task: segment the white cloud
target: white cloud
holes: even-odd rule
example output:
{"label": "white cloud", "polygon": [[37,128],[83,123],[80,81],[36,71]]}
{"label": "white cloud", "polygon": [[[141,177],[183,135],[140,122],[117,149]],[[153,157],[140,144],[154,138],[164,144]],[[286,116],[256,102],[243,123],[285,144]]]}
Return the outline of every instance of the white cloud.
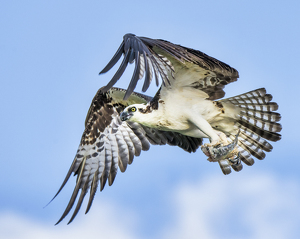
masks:
{"label": "white cloud", "polygon": [[177,210],[175,219],[172,224],[168,226],[163,233],[164,238],[170,238],[174,239],[185,238],[203,238],[210,239],[221,238],[266,239],[270,238],[275,239],[298,238],[300,231],[299,227],[300,223],[300,201],[299,186],[291,181],[277,179],[269,175],[260,175],[242,176],[239,174],[231,177],[217,176],[207,178],[192,185],[189,183],[184,183],[179,187],[174,196],[174,206]]}
{"label": "white cloud", "polygon": [[[299,185],[289,180],[283,180],[270,175],[260,174],[252,175],[236,174],[232,176],[211,176],[200,179],[197,183],[186,182],[179,185],[169,196],[172,212],[169,216],[167,225],[159,232],[155,233],[157,238],[174,239],[188,238],[223,239],[236,239],[240,238],[247,239],[266,239],[270,238],[275,239],[298,238],[300,232],[299,228],[300,222],[300,200]],[[129,210],[114,203],[100,202],[96,200],[88,216],[77,217],[72,224],[55,226],[31,220],[18,214],[8,213],[0,214],[0,232],[1,238],[12,239],[30,239],[41,238],[45,239],[86,238],[98,237],[108,239],[113,238],[126,239],[144,238],[148,235],[140,235],[142,232],[141,228],[147,228],[147,222],[139,212]],[[156,210],[164,210],[162,207]]]}
{"label": "white cloud", "polygon": [[90,212],[91,216],[79,217],[71,224],[67,226],[62,224],[56,226],[43,223],[28,219],[28,218],[12,213],[7,213],[0,215],[0,237],[7,239],[63,239],[69,238],[76,239],[88,238],[123,239],[133,239],[137,238],[134,233],[136,223],[136,219],[133,212],[127,212],[109,203],[101,202],[101,205],[95,204]]}

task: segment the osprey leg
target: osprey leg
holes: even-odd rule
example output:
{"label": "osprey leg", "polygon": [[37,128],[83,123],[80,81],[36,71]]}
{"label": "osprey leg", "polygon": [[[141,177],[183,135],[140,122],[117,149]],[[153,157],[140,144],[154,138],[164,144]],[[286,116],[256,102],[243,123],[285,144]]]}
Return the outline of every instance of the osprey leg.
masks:
{"label": "osprey leg", "polygon": [[[193,117],[190,117],[191,122],[197,127],[199,132],[201,131],[202,135],[204,134],[210,139],[210,143],[207,143],[201,146],[202,151],[209,157],[208,161],[214,162],[218,162],[224,174],[229,174],[231,171],[231,166],[235,171],[239,171],[243,168],[239,156],[239,152],[236,146],[238,142],[239,131],[232,143],[229,143],[226,136],[223,132],[215,130],[211,126],[204,118],[193,115]],[[197,135],[195,133],[194,137]]]}

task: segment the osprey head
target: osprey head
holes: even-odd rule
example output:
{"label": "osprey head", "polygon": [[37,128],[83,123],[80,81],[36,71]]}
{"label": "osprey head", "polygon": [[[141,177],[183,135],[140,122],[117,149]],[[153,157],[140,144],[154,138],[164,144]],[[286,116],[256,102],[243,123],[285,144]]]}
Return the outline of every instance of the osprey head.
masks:
{"label": "osprey head", "polygon": [[127,120],[131,121],[140,122],[140,120],[143,116],[143,113],[141,112],[145,111],[146,106],[143,104],[134,104],[125,108],[123,112],[120,115],[121,120],[123,121],[127,121]]}

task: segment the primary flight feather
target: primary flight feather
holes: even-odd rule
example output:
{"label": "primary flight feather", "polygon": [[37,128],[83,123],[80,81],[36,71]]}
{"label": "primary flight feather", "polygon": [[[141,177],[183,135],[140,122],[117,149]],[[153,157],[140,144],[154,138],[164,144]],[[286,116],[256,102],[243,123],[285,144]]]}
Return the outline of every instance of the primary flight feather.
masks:
{"label": "primary flight feather", "polygon": [[[81,206],[86,193],[90,192],[86,213],[90,210],[98,185],[102,191],[107,181],[109,185],[113,183],[119,168],[123,173],[126,169],[127,165],[132,163],[135,156],[139,156],[143,150],[149,150],[150,144],[159,145],[168,145],[178,146],[188,152],[195,152],[200,147],[210,162],[218,162],[224,174],[230,174],[231,168],[239,172],[242,168],[242,162],[248,165],[253,165],[254,161],[253,157],[260,159],[265,158],[265,152],[272,151],[272,146],[268,141],[280,141],[281,124],[277,123],[281,118],[280,114],[275,112],[279,107],[275,102],[271,102],[272,96],[263,88],[252,91],[230,98],[218,100],[225,95],[224,86],[230,83],[236,81],[239,76],[237,71],[228,65],[199,51],[171,43],[167,41],[140,37],[127,33],[116,53],[100,74],[107,72],[123,57],[121,64],[115,74],[107,85],[99,89],[92,102],[86,118],[84,132],[74,160],[61,187],[55,197],[65,185],[72,173],[77,175],[76,185],[68,205],[62,216],[57,223],[62,221],[72,208],[78,195],[80,195],[74,211],[69,223],[75,218]],[[120,79],[128,64],[134,62],[135,68],[127,90],[112,87]],[[154,78],[157,86],[161,78],[161,86],[153,98],[134,91],[138,81],[144,79],[142,91],[146,91]],[[202,144],[202,138],[208,138],[210,143]]]}

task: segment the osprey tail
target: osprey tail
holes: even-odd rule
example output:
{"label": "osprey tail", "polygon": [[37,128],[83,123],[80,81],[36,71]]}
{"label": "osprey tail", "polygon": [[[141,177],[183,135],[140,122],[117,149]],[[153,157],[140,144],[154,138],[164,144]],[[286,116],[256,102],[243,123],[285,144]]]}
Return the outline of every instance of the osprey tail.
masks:
{"label": "osprey tail", "polygon": [[[231,103],[240,108],[240,111],[235,123],[236,131],[229,134],[229,139],[233,141],[238,131],[240,130],[237,146],[240,153],[240,159],[249,166],[254,164],[253,156],[258,159],[261,160],[265,158],[265,152],[270,152],[273,147],[268,141],[277,141],[281,139],[281,135],[277,133],[281,131],[282,127],[278,122],[281,118],[280,114],[275,112],[278,108],[277,103],[271,101],[273,95],[267,94],[265,88],[261,88],[237,96],[221,100],[221,102]],[[242,164],[237,165],[232,165],[233,170],[240,171],[242,168]]]}

